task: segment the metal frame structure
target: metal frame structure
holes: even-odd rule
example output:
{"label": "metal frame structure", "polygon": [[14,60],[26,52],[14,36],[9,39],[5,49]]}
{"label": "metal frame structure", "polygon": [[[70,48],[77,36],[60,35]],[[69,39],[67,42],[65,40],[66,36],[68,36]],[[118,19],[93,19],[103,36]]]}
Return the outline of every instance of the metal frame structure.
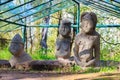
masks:
{"label": "metal frame structure", "polygon": [[[104,11],[108,13],[113,16],[120,18],[120,0],[111,0],[113,1],[109,0],[47,0],[49,1],[45,0],[26,0],[26,2],[21,2],[21,3],[16,5],[15,3],[14,5],[14,1],[16,0],[0,0],[0,15],[7,15],[4,17],[0,16],[0,22],[4,22],[0,25],[0,33],[1,32],[11,31],[20,27],[58,27],[58,25],[51,25],[47,26],[43,25],[30,25],[28,24],[36,21],[44,17],[59,11],[65,8],[67,8],[71,6],[76,5],[77,7],[77,14],[76,14],[77,16],[76,25],[72,25],[75,29],[76,27],[76,33],[80,32],[79,31],[80,21],[79,16],[80,18],[80,3],[82,3],[86,5],[102,11]],[[104,27],[120,27],[120,25],[98,25],[97,27],[99,28]],[[6,25],[7,26],[11,24],[14,24],[16,27],[11,28],[7,30],[1,30],[2,28],[5,29]],[[32,17],[32,21],[31,19],[30,21],[25,23],[25,19]],[[28,5],[31,4],[32,6],[26,8],[27,4]],[[35,1],[41,1],[38,3],[36,3],[37,2]],[[34,5],[33,5],[34,3],[36,4]]]}

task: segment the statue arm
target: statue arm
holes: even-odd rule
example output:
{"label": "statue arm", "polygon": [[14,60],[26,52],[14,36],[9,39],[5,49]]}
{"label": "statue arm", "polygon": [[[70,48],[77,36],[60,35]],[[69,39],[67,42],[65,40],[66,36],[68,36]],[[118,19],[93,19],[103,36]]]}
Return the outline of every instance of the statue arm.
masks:
{"label": "statue arm", "polygon": [[95,60],[95,66],[98,67],[100,66],[100,35],[96,40],[94,48],[95,50],[95,58],[96,62]]}

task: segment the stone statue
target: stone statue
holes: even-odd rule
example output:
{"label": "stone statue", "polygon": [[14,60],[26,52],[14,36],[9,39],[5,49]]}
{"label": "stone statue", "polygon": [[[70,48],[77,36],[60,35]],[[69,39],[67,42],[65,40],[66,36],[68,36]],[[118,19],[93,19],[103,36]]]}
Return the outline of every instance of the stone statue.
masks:
{"label": "stone statue", "polygon": [[71,54],[71,39],[70,35],[71,31],[71,22],[66,19],[64,20],[62,20],[62,21],[59,28],[59,33],[58,37],[56,41],[56,51],[55,55],[57,59],[61,59],[59,58],[64,59],[69,59]]}
{"label": "stone statue", "polygon": [[76,64],[77,64],[82,67],[94,66],[99,67],[100,65],[100,37],[99,33],[97,33],[95,29],[96,27],[97,21],[97,17],[95,13],[91,12],[86,12],[82,14],[81,17],[81,32],[77,34],[75,38],[74,53],[74,57]]}
{"label": "stone statue", "polygon": [[13,56],[12,57],[9,61],[11,65],[11,67],[14,67],[19,64],[23,64],[22,63],[31,61],[32,59],[24,50],[24,42],[23,44],[22,39],[20,35],[18,34],[16,34],[12,40],[11,44],[10,45],[9,50]]}

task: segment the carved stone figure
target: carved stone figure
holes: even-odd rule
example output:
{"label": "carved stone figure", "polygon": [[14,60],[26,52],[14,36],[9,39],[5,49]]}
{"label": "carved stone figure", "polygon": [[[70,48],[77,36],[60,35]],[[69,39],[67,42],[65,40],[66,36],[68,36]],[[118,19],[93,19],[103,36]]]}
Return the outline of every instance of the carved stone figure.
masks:
{"label": "carved stone figure", "polygon": [[97,67],[100,66],[100,37],[99,33],[97,33],[95,29],[96,27],[97,21],[97,17],[95,13],[91,12],[86,12],[82,14],[81,17],[81,32],[77,34],[75,38],[74,53],[74,57],[75,61],[78,65],[82,67],[95,66]]}
{"label": "carved stone figure", "polygon": [[17,63],[17,65],[22,63],[31,61],[32,59],[24,50],[24,42],[23,44],[22,39],[20,35],[18,34],[16,34],[12,40],[11,44],[10,45],[9,50],[13,56],[12,57],[9,61],[11,65],[11,67],[17,66],[16,65]]}
{"label": "carved stone figure", "polygon": [[71,39],[70,35],[71,31],[71,22],[66,19],[64,20],[62,20],[62,21],[59,28],[59,33],[58,37],[56,41],[56,51],[55,55],[57,59],[62,58],[62,59],[66,59],[70,58],[71,52],[70,54],[71,50]]}

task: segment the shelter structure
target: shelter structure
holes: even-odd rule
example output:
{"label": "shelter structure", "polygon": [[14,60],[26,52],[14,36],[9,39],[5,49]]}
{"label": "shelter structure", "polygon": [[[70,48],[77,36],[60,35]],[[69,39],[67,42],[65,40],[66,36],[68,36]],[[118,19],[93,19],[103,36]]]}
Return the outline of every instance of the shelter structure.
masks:
{"label": "shelter structure", "polygon": [[[26,27],[49,27],[47,28],[53,27],[57,27],[60,25],[33,25],[32,23],[40,19],[50,15],[63,9],[68,8],[75,5],[77,6],[77,13],[76,24],[72,25],[73,28],[75,28],[75,32],[77,33],[79,32],[79,28],[80,24],[79,25],[80,19],[80,4],[82,3],[88,6],[92,7],[101,11],[103,11],[110,14],[111,15],[120,18],[120,0],[0,0],[0,23],[3,23],[0,26],[0,32],[9,32],[19,28],[23,28],[23,37],[25,42]],[[98,23],[97,27],[99,28],[104,27],[120,27],[120,25],[100,25]],[[15,25],[10,27],[7,26],[11,24]],[[29,19],[27,22],[26,19]]]}

